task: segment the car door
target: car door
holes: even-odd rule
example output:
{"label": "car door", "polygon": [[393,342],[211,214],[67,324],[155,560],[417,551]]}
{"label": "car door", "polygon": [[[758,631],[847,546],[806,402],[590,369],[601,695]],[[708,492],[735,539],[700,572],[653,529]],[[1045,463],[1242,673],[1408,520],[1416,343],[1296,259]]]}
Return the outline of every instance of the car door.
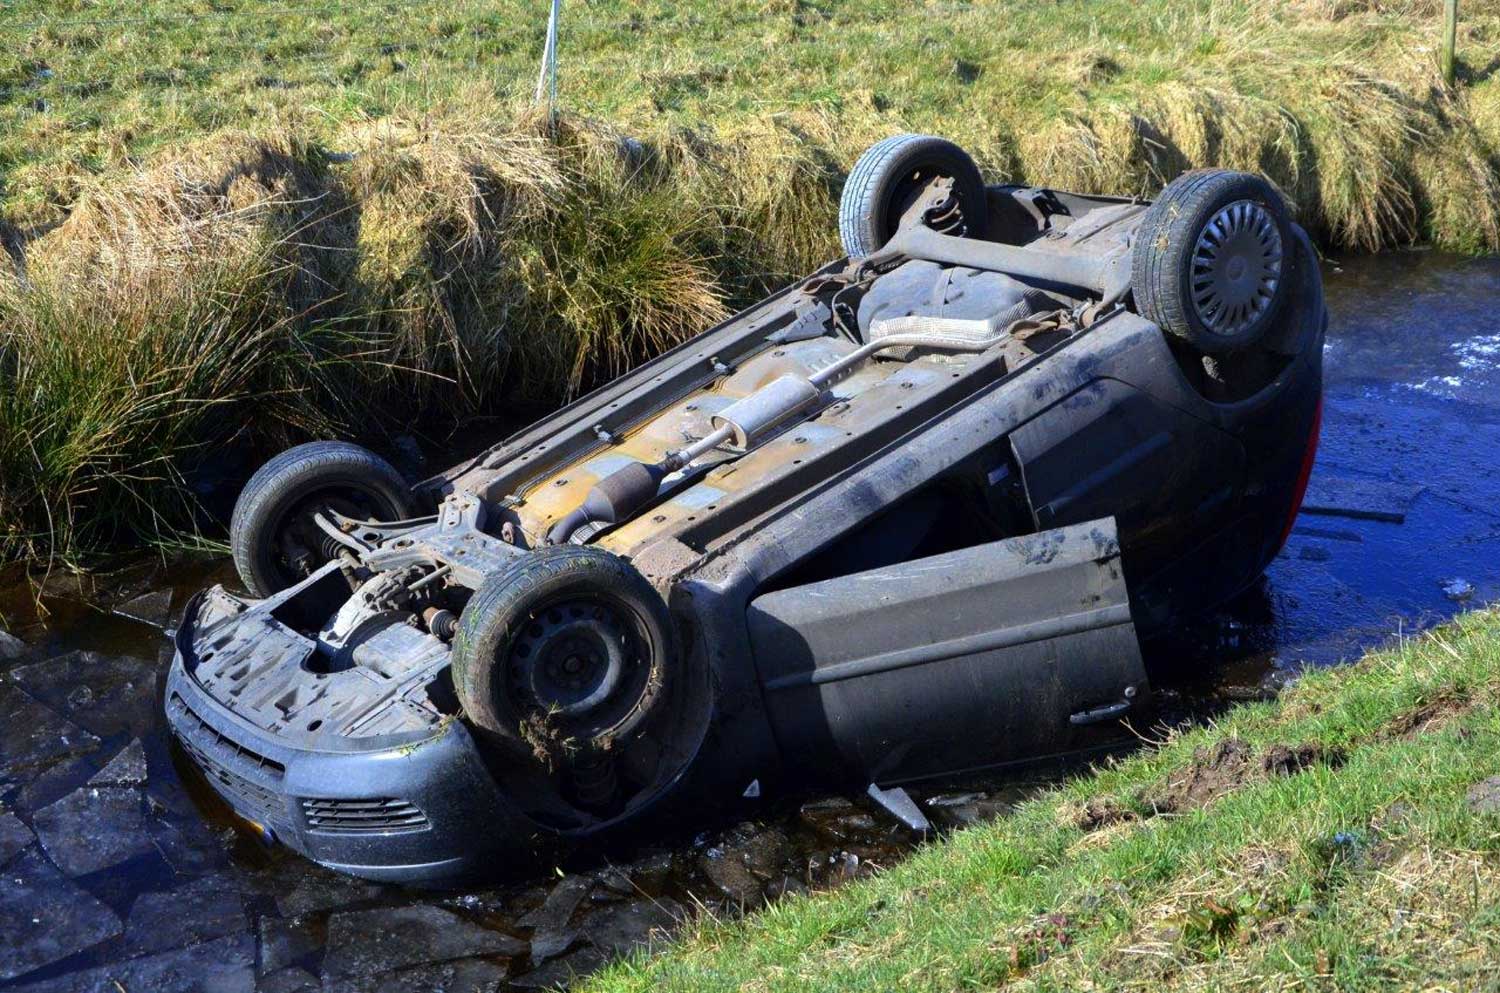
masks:
{"label": "car door", "polygon": [[1140,709],[1149,691],[1130,612],[1113,518],[1107,518],[975,546],[767,593],[751,601],[746,619],[771,727],[786,761],[813,775],[860,776],[883,785],[965,772],[1087,749],[1123,737],[1120,722]]}

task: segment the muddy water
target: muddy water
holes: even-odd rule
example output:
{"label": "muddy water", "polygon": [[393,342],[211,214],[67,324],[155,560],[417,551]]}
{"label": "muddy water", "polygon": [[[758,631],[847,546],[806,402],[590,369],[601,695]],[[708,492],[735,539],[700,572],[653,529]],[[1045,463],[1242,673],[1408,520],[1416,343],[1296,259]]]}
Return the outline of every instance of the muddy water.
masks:
{"label": "muddy water", "polygon": [[[133,566],[85,580],[53,574],[36,590],[18,574],[0,575],[0,617],[27,645],[21,658],[0,658],[0,988],[115,991],[480,990],[544,988],[662,935],[701,906],[722,912],[879,871],[918,842],[911,833],[860,800],[800,798],[617,859],[565,867],[546,879],[503,888],[441,894],[413,893],[342,879],[234,830],[227,812],[171,751],[158,712],[159,677],[167,658],[161,632],[189,594],[207,583],[233,580],[227,562],[206,557]],[[1500,593],[1500,323],[1490,303],[1500,297],[1500,262],[1408,252],[1326,267],[1331,312],[1323,441],[1307,505],[1286,550],[1258,585],[1224,610],[1147,647],[1153,678],[1172,718],[1191,718],[1237,700],[1267,695],[1303,665],[1335,664],[1399,632],[1413,632]],[[1002,814],[1046,778],[918,796],[941,830]]]}

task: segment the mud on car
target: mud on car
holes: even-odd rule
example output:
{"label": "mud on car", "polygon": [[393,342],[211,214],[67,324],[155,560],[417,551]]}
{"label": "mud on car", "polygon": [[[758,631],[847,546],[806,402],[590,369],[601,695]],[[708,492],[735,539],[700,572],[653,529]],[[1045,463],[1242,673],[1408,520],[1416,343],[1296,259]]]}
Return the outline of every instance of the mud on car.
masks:
{"label": "mud on car", "polygon": [[1180,176],[1153,202],[985,182],[967,154],[941,138],[901,134],[869,148],[848,177],[839,212],[845,257],[466,461],[413,487],[371,451],[334,441],[300,445],[272,459],[248,482],[232,517],[232,548],[248,597],[217,586],[193,598],[180,625],[164,703],[173,733],[212,785],[239,814],[314,861],[371,879],[428,883],[527,865],[540,854],[688,816],[746,793],[813,784],[884,788],[1087,749],[1111,739],[1150,699],[1138,640],[1245,588],[1279,551],[1299,506],[1318,432],[1325,311],[1315,254],[1275,190],[1258,176],[1209,169]]}

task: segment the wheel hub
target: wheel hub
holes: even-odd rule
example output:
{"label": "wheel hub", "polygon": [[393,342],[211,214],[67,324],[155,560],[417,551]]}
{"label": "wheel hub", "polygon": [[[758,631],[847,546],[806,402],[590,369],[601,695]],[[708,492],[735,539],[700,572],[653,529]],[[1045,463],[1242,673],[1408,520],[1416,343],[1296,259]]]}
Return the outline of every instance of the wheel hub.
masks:
{"label": "wheel hub", "polygon": [[598,720],[620,696],[636,663],[626,627],[609,607],[582,599],[555,604],[536,612],[515,639],[510,652],[508,675],[515,698],[526,709],[560,717],[587,727],[598,725]]}
{"label": "wheel hub", "polygon": [[1190,288],[1194,307],[1203,325],[1212,332],[1227,336],[1239,335],[1259,321],[1274,300],[1282,273],[1283,247],[1279,228],[1269,210],[1253,200],[1238,200],[1223,207],[1210,218],[1201,231],[1194,247],[1190,272]]}

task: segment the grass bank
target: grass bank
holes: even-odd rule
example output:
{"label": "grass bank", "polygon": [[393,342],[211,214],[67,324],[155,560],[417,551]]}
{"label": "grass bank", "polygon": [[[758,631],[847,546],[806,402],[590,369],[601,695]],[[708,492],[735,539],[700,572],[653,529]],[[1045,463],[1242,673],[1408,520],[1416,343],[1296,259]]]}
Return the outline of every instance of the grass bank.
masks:
{"label": "grass bank", "polygon": [[1362,249],[1420,240],[1476,251],[1500,246],[1500,4],[1465,3],[1459,87],[1447,89],[1436,74],[1436,0],[1250,0],[877,3],[873,0],[601,1],[568,7],[562,34],[564,119],[552,130],[526,110],[543,28],[537,4],[516,0],[249,3],[244,0],[10,0],[0,13],[0,423],[0,558],[54,555],[77,559],[127,540],[173,537],[193,521],[195,470],[228,446],[262,448],[313,435],[381,436],[396,426],[454,424],[473,412],[558,399],[708,325],[731,308],[837,253],[833,215],[844,171],[869,142],[900,129],[939,131],[970,147],[991,175],[1088,190],[1150,194],[1187,166],[1220,165],[1266,172],[1326,245]]}
{"label": "grass bank", "polygon": [[740,922],[699,924],[680,943],[599,974],[581,988],[589,993],[694,990],[857,991],[994,989],[1492,989],[1500,974],[1500,803],[1500,754],[1500,613],[1485,610],[1336,671],[1309,674],[1278,702],[1237,708],[1215,726],[1194,730],[1026,803],[1013,817],[962,831],[874,879],[818,896],[789,898]]}

